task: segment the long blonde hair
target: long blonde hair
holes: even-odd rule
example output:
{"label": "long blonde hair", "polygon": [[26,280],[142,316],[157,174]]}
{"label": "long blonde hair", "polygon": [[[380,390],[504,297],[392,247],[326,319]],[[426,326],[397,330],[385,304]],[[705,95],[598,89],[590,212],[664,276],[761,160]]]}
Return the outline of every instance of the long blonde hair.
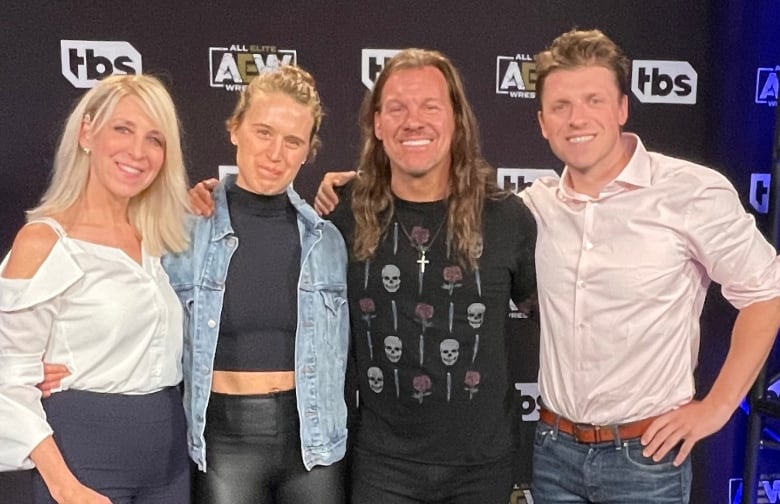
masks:
{"label": "long blonde hair", "polygon": [[396,71],[415,68],[430,67],[438,69],[446,80],[455,120],[455,129],[451,145],[451,163],[447,202],[447,238],[460,265],[472,268],[476,267],[482,244],[482,216],[485,198],[500,199],[508,194],[497,187],[495,170],[482,158],[477,120],[465,95],[464,85],[458,71],[448,58],[436,51],[411,48],[401,51],[389,60],[377,79],[372,92],[366,95],[361,108],[360,123],[363,143],[359,167],[361,175],[353,184],[352,205],[356,225],[352,242],[352,252],[357,260],[366,260],[373,256],[381,238],[390,224],[394,209],[393,196],[390,188],[391,176],[390,162],[381,142],[374,135],[374,115],[380,109],[383,89],[389,77]]}
{"label": "long blonde hair", "polygon": [[182,155],[179,123],[173,102],[165,87],[157,78],[147,75],[116,75],[105,78],[83,96],[67,119],[55,155],[51,181],[38,206],[27,211],[27,221],[61,213],[72,207],[84,194],[89,176],[90,155],[79,148],[79,137],[83,121],[88,118],[95,133],[104,127],[121,98],[132,95],[140,101],[145,111],[157,124],[165,138],[165,156],[162,168],[150,186],[130,200],[128,214],[130,220],[142,237],[146,250],[153,255],[184,250],[188,242],[188,235],[185,228],[185,216],[188,207],[187,192],[188,183]]}

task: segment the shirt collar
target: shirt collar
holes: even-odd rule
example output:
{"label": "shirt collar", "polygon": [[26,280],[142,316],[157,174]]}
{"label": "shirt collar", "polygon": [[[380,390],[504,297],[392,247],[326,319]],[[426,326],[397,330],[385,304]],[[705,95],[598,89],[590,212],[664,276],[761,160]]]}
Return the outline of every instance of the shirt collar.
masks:
{"label": "shirt collar", "polygon": [[556,194],[561,201],[568,202],[584,202],[600,200],[622,192],[650,186],[652,182],[651,173],[647,162],[648,154],[641,140],[637,135],[630,133],[622,133],[622,141],[626,142],[633,151],[628,163],[614,180],[605,185],[597,198],[576,192],[571,185],[569,167],[565,167],[559,182]]}

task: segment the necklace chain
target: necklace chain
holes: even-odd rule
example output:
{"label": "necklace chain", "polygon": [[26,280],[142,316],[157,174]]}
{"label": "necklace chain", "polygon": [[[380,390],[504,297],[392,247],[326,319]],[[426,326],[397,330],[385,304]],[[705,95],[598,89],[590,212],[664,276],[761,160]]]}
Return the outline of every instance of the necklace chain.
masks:
{"label": "necklace chain", "polygon": [[421,276],[425,271],[425,265],[431,262],[425,257],[428,251],[438,237],[446,221],[446,215],[442,220],[431,238],[422,243],[421,244],[417,236],[412,236],[397,214],[394,216],[402,231],[409,241],[410,245],[417,250],[418,254],[417,262],[420,268],[419,272]]}

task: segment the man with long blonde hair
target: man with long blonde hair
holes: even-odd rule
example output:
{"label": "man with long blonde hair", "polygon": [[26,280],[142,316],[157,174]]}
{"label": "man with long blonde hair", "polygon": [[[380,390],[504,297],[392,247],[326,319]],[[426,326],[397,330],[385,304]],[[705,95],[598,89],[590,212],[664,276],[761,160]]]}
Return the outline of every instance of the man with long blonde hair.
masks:
{"label": "man with long blonde hair", "polygon": [[[360,397],[352,458],[352,502],[414,503],[427,502],[506,504],[512,489],[513,440],[511,433],[510,395],[504,332],[510,298],[520,304],[536,290],[533,257],[536,232],[532,216],[520,201],[497,188],[495,172],[480,155],[478,127],[456,67],[443,55],[434,51],[407,48],[388,62],[363,104],[360,121],[363,139],[358,176],[331,218],[341,230],[351,247],[348,282],[356,379]],[[315,203],[320,212],[332,211],[336,198],[321,191]]]}

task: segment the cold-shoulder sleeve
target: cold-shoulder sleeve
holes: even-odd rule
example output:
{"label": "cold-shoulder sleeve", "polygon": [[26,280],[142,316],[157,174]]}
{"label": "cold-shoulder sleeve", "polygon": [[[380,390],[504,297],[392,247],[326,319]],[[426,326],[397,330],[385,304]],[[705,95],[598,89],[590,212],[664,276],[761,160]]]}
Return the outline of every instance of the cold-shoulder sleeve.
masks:
{"label": "cold-shoulder sleeve", "polygon": [[[28,455],[42,440],[52,433],[41,404],[41,392],[34,386],[43,379],[42,361],[52,330],[62,298],[70,287],[83,276],[83,272],[63,246],[61,241],[57,241],[46,259],[31,279],[11,279],[0,277],[0,426],[0,471],[7,470],[27,469],[33,467]],[[0,266],[0,272],[4,270],[8,260],[7,256]]]}

